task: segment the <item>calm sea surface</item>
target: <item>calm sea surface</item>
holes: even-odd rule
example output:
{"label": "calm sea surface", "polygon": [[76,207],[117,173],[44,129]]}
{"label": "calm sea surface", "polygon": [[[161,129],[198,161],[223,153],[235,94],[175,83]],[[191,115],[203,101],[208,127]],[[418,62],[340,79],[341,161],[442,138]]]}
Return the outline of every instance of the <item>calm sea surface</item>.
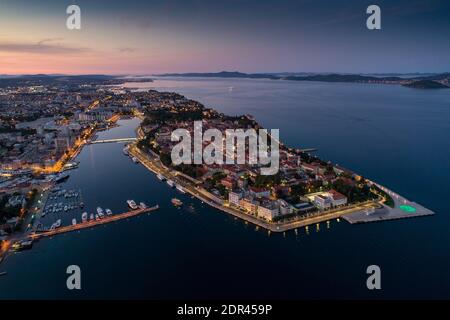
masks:
{"label": "calm sea surface", "polygon": [[[279,128],[282,139],[291,146],[319,148],[319,156],[354,170],[437,212],[436,216],[430,217],[352,226],[343,221],[320,225],[320,231],[313,227],[283,234],[271,234],[210,208],[162,183],[151,173],[122,154],[122,144],[105,144],[86,146],[77,159],[81,164],[62,187],[81,189],[88,212],[94,212],[97,205],[120,213],[127,210],[126,199],[143,201],[150,205],[159,204],[161,209],[150,214],[37,242],[31,250],[10,255],[0,267],[9,273],[0,278],[0,298],[287,298],[450,298],[450,90],[417,90],[391,85],[341,84],[235,79],[160,79],[152,83],[130,84],[130,87],[150,88],[178,92],[230,115],[252,113],[266,128]],[[99,134],[99,138],[132,137],[139,122],[135,119],[118,121],[121,126]],[[366,289],[366,267],[372,264],[380,265],[382,273],[382,290],[375,292]],[[73,264],[79,265],[82,273],[82,290],[75,292],[66,289],[66,267]],[[193,204],[194,210],[174,208],[170,203],[172,197],[178,197],[186,204]],[[79,221],[81,212],[61,213],[65,225],[75,216]],[[56,215],[45,217],[49,223],[57,219]]]}

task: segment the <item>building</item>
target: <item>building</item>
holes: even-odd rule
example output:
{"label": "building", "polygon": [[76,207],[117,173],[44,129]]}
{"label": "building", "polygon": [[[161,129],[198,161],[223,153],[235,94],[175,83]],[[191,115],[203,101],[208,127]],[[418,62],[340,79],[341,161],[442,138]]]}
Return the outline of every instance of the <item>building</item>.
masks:
{"label": "building", "polygon": [[236,185],[236,184],[235,180],[229,177],[226,177],[221,180],[221,184],[226,188],[230,190],[232,190]]}
{"label": "building", "polygon": [[229,203],[233,204],[237,206],[239,206],[239,202],[243,197],[243,192],[241,191],[230,191],[228,197],[229,195]]}
{"label": "building", "polygon": [[314,196],[314,203],[316,206],[318,208],[322,210],[326,209],[331,208],[332,204],[332,199],[329,195],[325,194],[319,194]]}
{"label": "building", "polygon": [[284,200],[282,199],[278,199],[280,200],[277,200],[279,206],[280,214],[281,215],[285,215],[292,214],[293,212],[293,207],[288,203]]}
{"label": "building", "polygon": [[333,207],[337,207],[339,206],[346,205],[348,201],[347,202],[347,197],[338,192],[334,190],[330,190],[330,191],[314,195],[313,202],[317,208],[321,209],[321,210]]}
{"label": "building", "polygon": [[239,200],[239,206],[240,206],[249,212],[249,213],[257,215],[258,206],[258,202],[254,200],[251,198],[241,198],[243,199]]}
{"label": "building", "polygon": [[333,200],[333,206],[339,206],[346,205],[348,201],[346,196],[334,190],[330,190],[329,193],[332,196]]}
{"label": "building", "polygon": [[78,120],[81,121],[89,122],[98,121],[105,121],[112,117],[113,113],[109,110],[92,110],[83,113],[79,113],[78,116]]}
{"label": "building", "polygon": [[269,198],[270,196],[270,190],[268,190],[264,188],[252,187],[249,188],[250,192],[250,195],[257,198]]}
{"label": "building", "polygon": [[280,215],[280,212],[279,207],[276,201],[266,201],[262,203],[257,207],[257,211],[258,217],[264,219],[268,221],[273,221],[276,217]]}

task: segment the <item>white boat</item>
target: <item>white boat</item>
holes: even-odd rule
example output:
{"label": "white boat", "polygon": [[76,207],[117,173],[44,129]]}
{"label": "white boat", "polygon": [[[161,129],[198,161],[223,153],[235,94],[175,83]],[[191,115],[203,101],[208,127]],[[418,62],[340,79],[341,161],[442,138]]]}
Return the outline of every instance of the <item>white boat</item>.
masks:
{"label": "white boat", "polygon": [[173,198],[171,201],[173,205],[174,205],[178,207],[183,205],[183,202],[180,200],[176,198]]}
{"label": "white boat", "polygon": [[105,211],[108,216],[112,215],[112,211],[109,209],[105,209]]}
{"label": "white boat", "polygon": [[183,193],[183,194],[187,192],[181,187],[183,186],[180,185],[176,185],[176,189],[182,193]]}
{"label": "white boat", "polygon": [[127,203],[130,208],[134,210],[138,208],[134,200],[127,200]]}
{"label": "white boat", "polygon": [[175,184],[174,183],[172,180],[168,179],[166,183],[171,187],[174,187]]}
{"label": "white boat", "polygon": [[97,207],[97,213],[100,218],[102,218],[104,215],[103,209],[101,207]]}
{"label": "white boat", "polygon": [[90,214],[90,220],[94,220],[95,219],[94,214]]}
{"label": "white boat", "polygon": [[87,221],[88,216],[87,212],[83,212],[82,215],[82,221],[83,223]]}
{"label": "white boat", "polygon": [[147,207],[147,206],[144,202],[140,202],[139,208],[140,207],[142,209],[146,209]]}
{"label": "white boat", "polygon": [[53,225],[55,229],[61,227],[61,219],[58,219]]}
{"label": "white boat", "polygon": [[128,156],[129,155],[128,151],[128,147],[124,147],[126,148],[123,148],[123,152],[125,156],[126,154]]}
{"label": "white boat", "polygon": [[100,218],[98,214],[95,214],[95,220],[98,220],[96,221],[100,220]]}
{"label": "white boat", "polygon": [[74,217],[72,220],[72,225],[76,225],[77,223],[76,219]]}
{"label": "white boat", "polygon": [[162,181],[166,180],[165,179],[165,177],[160,174],[157,174],[157,178]]}
{"label": "white boat", "polygon": [[139,160],[135,157],[134,158],[133,156],[132,161],[137,164],[139,163]]}

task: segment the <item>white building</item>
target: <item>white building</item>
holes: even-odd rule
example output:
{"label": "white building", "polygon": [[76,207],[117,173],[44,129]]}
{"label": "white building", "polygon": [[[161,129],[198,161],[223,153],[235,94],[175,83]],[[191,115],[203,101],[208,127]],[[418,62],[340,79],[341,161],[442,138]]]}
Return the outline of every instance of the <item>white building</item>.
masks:
{"label": "white building", "polygon": [[279,216],[280,215],[280,211],[278,206],[276,202],[274,201],[268,201],[261,204],[257,207],[257,213],[258,217],[262,218],[268,221],[273,221],[275,217]]}
{"label": "white building", "polygon": [[229,203],[234,204],[234,205],[239,206],[239,202],[242,198],[243,197],[243,193],[240,191],[232,191],[230,192],[229,193]]}
{"label": "white building", "polygon": [[341,206],[347,204],[347,197],[346,197],[340,193],[334,190],[330,190],[330,191],[314,195],[313,201],[316,207],[323,210],[332,207],[336,207]]}

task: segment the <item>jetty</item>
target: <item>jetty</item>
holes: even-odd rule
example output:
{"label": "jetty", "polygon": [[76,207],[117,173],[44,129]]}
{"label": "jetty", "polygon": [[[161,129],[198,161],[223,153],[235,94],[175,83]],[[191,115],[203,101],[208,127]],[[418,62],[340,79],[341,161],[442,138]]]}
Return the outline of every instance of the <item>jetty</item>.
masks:
{"label": "jetty", "polygon": [[133,217],[159,209],[159,205],[154,205],[156,206],[146,208],[142,208],[110,216],[106,216],[100,219],[96,220],[91,220],[73,225],[65,226],[55,229],[37,233],[30,234],[28,238],[35,240],[45,237],[50,237],[61,234],[94,227],[96,226],[103,225],[113,222]]}

